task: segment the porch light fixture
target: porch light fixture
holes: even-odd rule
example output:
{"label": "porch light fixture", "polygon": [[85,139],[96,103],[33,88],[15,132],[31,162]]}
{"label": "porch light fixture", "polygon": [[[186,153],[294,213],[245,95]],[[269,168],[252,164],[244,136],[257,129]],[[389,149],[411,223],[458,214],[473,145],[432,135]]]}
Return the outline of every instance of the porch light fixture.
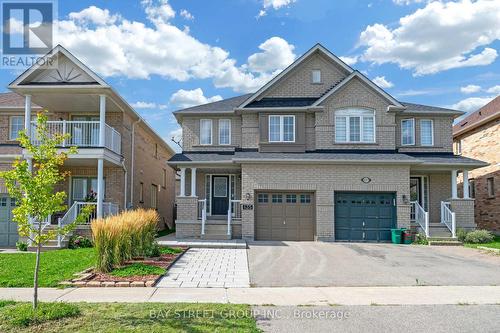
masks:
{"label": "porch light fixture", "polygon": [[245,198],[248,202],[251,198],[251,194],[250,193],[246,193],[245,196]]}
{"label": "porch light fixture", "polygon": [[361,180],[362,182],[366,184],[371,182],[371,178],[367,177],[363,177]]}
{"label": "porch light fixture", "polygon": [[403,194],[402,197],[403,202],[406,204],[410,203],[409,202],[407,195]]}

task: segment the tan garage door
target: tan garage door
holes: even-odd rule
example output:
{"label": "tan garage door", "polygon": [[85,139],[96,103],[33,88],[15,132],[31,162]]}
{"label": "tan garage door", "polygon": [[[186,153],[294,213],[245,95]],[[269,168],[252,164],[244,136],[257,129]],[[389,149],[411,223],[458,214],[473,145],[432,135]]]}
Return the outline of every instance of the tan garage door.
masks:
{"label": "tan garage door", "polygon": [[256,226],[255,236],[256,240],[278,240],[301,241],[310,241],[314,240],[315,223],[314,200],[314,194],[301,192],[260,192],[256,194],[255,228]]}

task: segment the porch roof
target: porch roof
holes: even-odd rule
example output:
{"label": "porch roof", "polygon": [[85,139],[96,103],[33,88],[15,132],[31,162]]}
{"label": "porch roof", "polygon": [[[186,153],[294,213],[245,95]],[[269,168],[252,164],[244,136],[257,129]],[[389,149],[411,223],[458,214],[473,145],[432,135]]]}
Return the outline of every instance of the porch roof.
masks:
{"label": "porch roof", "polygon": [[450,166],[465,167],[473,169],[486,166],[490,165],[488,163],[478,160],[450,153],[440,154],[425,154],[411,153],[407,153],[407,155],[410,155],[419,160],[421,165]]}

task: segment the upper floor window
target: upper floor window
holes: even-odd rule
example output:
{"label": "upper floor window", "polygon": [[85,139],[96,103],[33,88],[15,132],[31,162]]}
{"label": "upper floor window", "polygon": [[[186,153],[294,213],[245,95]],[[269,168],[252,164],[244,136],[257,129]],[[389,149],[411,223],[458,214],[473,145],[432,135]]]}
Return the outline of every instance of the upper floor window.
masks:
{"label": "upper floor window", "polygon": [[494,178],[492,177],[488,178],[487,179],[487,187],[488,197],[494,197],[495,195],[495,189]]}
{"label": "upper floor window", "polygon": [[319,70],[312,70],[311,77],[312,79],[312,83],[321,83],[321,71]]}
{"label": "upper floor window", "polygon": [[455,154],[457,155],[461,155],[462,153],[462,140],[459,140],[455,142]]}
{"label": "upper floor window", "polygon": [[17,140],[19,137],[19,132],[23,130],[24,130],[24,116],[12,116],[11,118],[10,116],[9,133],[9,140]]}
{"label": "upper floor window", "polygon": [[415,120],[413,119],[403,119],[401,122],[401,141],[402,145],[414,145],[415,143]]}
{"label": "upper floor window", "polygon": [[227,145],[231,144],[231,120],[229,119],[220,119],[219,122],[219,130],[218,128],[219,134],[219,144],[222,145]]}
{"label": "upper floor window", "polygon": [[212,120],[210,119],[201,119],[200,122],[200,144],[205,145],[211,145],[212,143]]}
{"label": "upper floor window", "polygon": [[340,110],[335,112],[335,141],[341,143],[346,143],[350,142],[355,143],[375,143],[375,118],[374,111],[361,109],[347,109],[345,110]]}
{"label": "upper floor window", "polygon": [[295,116],[291,115],[269,115],[269,142],[295,142]]}
{"label": "upper floor window", "polygon": [[432,146],[434,145],[433,124],[433,120],[429,119],[424,119],[420,120],[420,137],[421,145],[424,146]]}

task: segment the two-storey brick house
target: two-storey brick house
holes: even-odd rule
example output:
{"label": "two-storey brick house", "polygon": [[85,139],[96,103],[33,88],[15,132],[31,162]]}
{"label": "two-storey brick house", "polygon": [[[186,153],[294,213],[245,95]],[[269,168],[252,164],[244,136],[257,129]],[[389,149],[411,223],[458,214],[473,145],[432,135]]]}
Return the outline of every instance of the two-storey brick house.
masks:
{"label": "two-storey brick house", "polygon": [[255,93],[176,111],[175,115],[183,131],[183,151],[168,162],[181,173],[180,193],[177,197],[176,237],[197,237],[217,239],[237,238],[264,240],[388,241],[391,228],[413,226],[432,236],[441,235],[443,230],[452,237],[457,227],[474,228],[473,201],[466,195],[463,199],[457,196],[456,175],[459,170],[467,171],[485,165],[483,162],[454,155],[452,149],[452,121],[463,112],[453,110],[398,101],[357,71],[351,68],[322,46],[317,44]]}
{"label": "two-storey brick house", "polygon": [[[105,216],[132,207],[156,208],[161,216],[161,228],[173,224],[175,173],[165,162],[175,154],[172,149],[117,92],[63,47],[57,46],[44,59],[51,59],[51,67],[32,67],[15,79],[8,87],[13,92],[0,94],[0,168],[4,170],[11,167],[13,160],[17,158],[31,158],[19,145],[17,138],[19,130],[25,130],[34,137],[34,118],[39,110],[48,110],[48,129],[54,133],[69,133],[71,138],[60,148],[65,151],[71,146],[78,146],[78,153],[69,156],[64,165],[64,170],[70,171],[71,175],[64,183],[59,185],[59,189],[67,192],[68,211],[43,222],[49,229],[52,224],[72,222],[77,211],[85,204],[96,205],[95,216]],[[10,223],[15,202],[10,199],[3,184],[0,193],[0,246],[14,246],[18,239],[17,224]],[[82,226],[82,232],[88,232],[88,226]]]}

